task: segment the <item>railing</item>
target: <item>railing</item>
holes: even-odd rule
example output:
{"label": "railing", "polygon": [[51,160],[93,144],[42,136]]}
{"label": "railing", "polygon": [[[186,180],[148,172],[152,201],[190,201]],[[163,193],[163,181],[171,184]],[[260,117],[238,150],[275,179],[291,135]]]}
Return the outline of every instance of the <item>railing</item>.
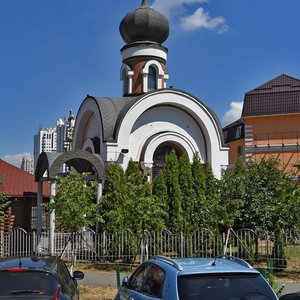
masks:
{"label": "railing", "polygon": [[[284,233],[280,244],[277,240],[274,233],[257,233],[253,230],[247,229],[236,231],[230,230],[226,233],[218,234],[206,229],[200,229],[190,234],[174,234],[166,230],[145,233],[137,235],[128,230],[113,234],[105,233],[97,234],[91,230],[83,230],[72,235],[68,233],[55,233],[54,245],[55,255],[62,256],[64,260],[71,261],[75,256],[77,261],[138,263],[152,256],[161,255],[172,257],[214,257],[220,254],[227,254],[242,258],[259,267],[268,268],[282,268],[298,272],[300,268],[300,232],[290,231]],[[38,237],[35,232],[27,232],[22,229],[18,228],[8,233],[0,232],[0,257],[43,255],[49,255],[49,233],[43,233]]]}
{"label": "railing", "polygon": [[300,141],[300,132],[289,132],[287,133],[266,133],[256,134],[253,136],[254,140],[254,145],[258,146],[277,145],[299,145]]}

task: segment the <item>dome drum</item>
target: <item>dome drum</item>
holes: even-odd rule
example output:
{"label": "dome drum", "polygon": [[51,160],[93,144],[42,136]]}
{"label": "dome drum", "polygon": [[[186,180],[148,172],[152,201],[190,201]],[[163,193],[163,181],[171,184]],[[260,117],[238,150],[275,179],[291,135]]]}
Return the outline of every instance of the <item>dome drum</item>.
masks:
{"label": "dome drum", "polygon": [[130,45],[126,45],[121,49],[121,53],[123,62],[124,62],[128,59],[134,57],[152,57],[158,59],[162,59],[166,64],[167,59],[168,49],[165,47],[161,45],[154,43],[135,43]]}

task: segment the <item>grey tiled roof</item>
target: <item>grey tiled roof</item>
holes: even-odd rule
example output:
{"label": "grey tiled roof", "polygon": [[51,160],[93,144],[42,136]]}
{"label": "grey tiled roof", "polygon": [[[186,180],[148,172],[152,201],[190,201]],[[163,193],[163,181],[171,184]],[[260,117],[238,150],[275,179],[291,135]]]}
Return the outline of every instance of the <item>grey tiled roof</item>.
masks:
{"label": "grey tiled roof", "polygon": [[257,88],[252,90],[245,94],[243,109],[242,113],[242,117],[275,115],[300,113],[300,80],[283,74],[264,84]]}
{"label": "grey tiled roof", "polygon": [[125,109],[133,103],[140,98],[140,96],[134,97],[105,97],[101,98],[88,96],[88,98],[92,98],[96,101],[99,108],[99,112],[102,120],[103,132],[103,137],[104,141],[115,141],[115,130],[118,126],[118,121],[123,110]]}
{"label": "grey tiled roof", "polygon": [[[153,93],[155,93],[159,90],[155,90],[149,92],[145,94],[141,94],[133,97],[125,96],[127,97],[99,97],[87,96],[86,100],[90,98],[95,100],[98,106],[100,115],[102,120],[103,132],[103,140],[106,142],[112,142],[116,141],[117,136],[120,125],[124,117],[131,107],[140,99],[144,97]],[[172,88],[173,89],[161,89],[165,91],[179,92],[184,93],[191,96],[202,104],[209,112],[215,121],[217,125],[222,141],[222,145],[224,145],[223,135],[222,132],[222,128],[218,118],[212,109],[207,106],[200,100],[194,96],[184,91]]]}

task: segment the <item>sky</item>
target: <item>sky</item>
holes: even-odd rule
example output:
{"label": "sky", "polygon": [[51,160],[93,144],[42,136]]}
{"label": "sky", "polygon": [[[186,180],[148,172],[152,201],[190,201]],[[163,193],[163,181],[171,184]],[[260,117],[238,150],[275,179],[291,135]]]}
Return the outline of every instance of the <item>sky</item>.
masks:
{"label": "sky", "polygon": [[[119,33],[119,25],[123,17],[129,12],[140,6],[142,0],[0,0],[0,158],[18,166],[22,157],[33,153],[33,137],[40,128],[54,127],[58,119],[67,117],[71,108],[76,117],[79,106],[87,94],[95,96],[122,96],[122,85],[120,79],[121,58],[120,49],[125,45]],[[300,0],[148,0],[149,5],[168,17],[170,25],[170,36],[164,44],[169,50],[167,65],[170,77],[166,85],[191,93],[215,111],[223,127],[240,117],[245,93],[282,74],[300,79]]]}

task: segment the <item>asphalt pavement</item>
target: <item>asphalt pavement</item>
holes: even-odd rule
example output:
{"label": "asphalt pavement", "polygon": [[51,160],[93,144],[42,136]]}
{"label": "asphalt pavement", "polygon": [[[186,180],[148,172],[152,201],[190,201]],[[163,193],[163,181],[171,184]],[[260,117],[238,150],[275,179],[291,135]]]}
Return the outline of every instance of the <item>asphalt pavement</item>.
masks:
{"label": "asphalt pavement", "polygon": [[[117,277],[116,273],[110,272],[93,272],[87,271],[89,272],[85,272],[85,276],[83,280],[79,281],[78,282],[79,285],[96,286],[111,287],[117,287]],[[299,282],[285,281],[280,280],[278,283],[279,288],[284,284],[285,287],[282,294],[286,294],[294,292],[300,291],[300,280],[299,278]],[[121,274],[120,279],[121,283],[124,275],[125,274]]]}
{"label": "asphalt pavement", "polygon": [[[84,272],[84,278],[77,283],[80,285],[94,286],[113,287],[117,287],[117,278],[116,273],[108,272],[92,272],[88,271],[90,272]],[[125,275],[121,275],[121,281],[122,283],[123,276]]]}

